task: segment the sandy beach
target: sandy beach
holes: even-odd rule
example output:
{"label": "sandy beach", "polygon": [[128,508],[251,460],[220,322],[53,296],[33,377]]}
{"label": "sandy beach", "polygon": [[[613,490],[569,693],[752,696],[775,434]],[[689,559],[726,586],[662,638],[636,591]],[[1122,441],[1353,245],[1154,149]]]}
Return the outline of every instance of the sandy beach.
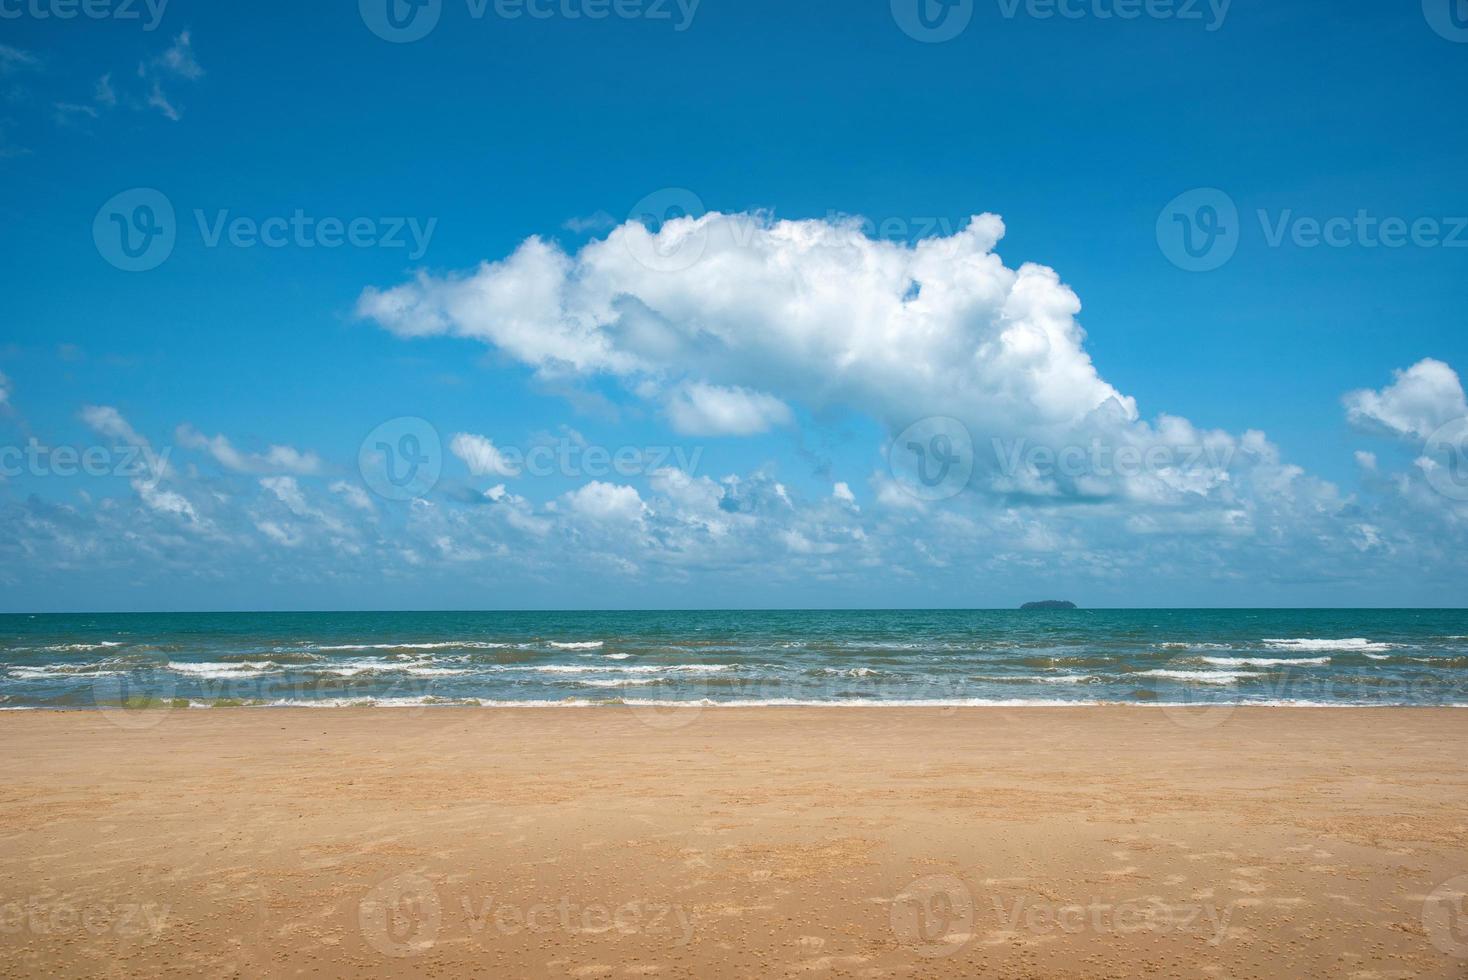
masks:
{"label": "sandy beach", "polygon": [[0,821],[0,971],[7,975],[128,976],[967,976],[1444,977],[1468,975],[1468,930],[1461,909],[1468,864],[1468,710],[1234,708],[1200,714],[1141,707],[940,710],[897,707],[636,712],[628,709],[237,709],[4,713]]}

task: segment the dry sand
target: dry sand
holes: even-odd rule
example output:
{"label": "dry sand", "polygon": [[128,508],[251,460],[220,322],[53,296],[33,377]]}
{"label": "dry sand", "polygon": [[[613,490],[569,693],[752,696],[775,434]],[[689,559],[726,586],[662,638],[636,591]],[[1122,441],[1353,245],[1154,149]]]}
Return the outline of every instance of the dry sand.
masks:
{"label": "dry sand", "polygon": [[1199,716],[1156,708],[893,709],[711,709],[685,714],[636,713],[630,709],[248,709],[4,714],[0,816],[0,974],[477,977],[893,976],[1468,977],[1468,929],[1458,877],[1468,870],[1468,710],[1243,709]]}

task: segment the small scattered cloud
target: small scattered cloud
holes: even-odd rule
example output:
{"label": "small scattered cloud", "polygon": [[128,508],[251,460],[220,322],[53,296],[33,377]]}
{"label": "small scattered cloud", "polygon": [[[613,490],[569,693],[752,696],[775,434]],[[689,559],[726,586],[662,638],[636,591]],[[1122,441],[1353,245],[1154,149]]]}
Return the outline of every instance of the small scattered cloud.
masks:
{"label": "small scattered cloud", "polygon": [[60,125],[72,125],[81,120],[86,119],[95,120],[100,116],[97,108],[91,105],[62,102],[56,102],[54,106],[56,122]]}
{"label": "small scattered cloud", "polygon": [[90,428],[99,434],[116,440],[125,445],[148,449],[152,448],[149,441],[135,430],[116,408],[111,406],[84,406],[81,411],[81,419]]}
{"label": "small scattered cloud", "polygon": [[349,505],[359,510],[370,513],[375,509],[367,492],[360,486],[341,480],[331,483],[328,490],[343,497]]}
{"label": "small scattered cloud", "polygon": [[747,436],[763,433],[777,426],[790,424],[793,420],[792,412],[784,402],[772,395],[736,386],[721,386],[692,381],[678,387],[671,396],[667,408],[668,418],[677,432],[687,435],[712,436],[726,435]]}
{"label": "small scattered cloud", "polygon": [[564,229],[580,234],[607,230],[616,226],[617,220],[605,211],[599,210],[591,215],[574,217],[566,220],[563,224]]}
{"label": "small scattered cloud", "polygon": [[181,119],[181,114],[167,98],[158,82],[154,81],[147,99],[147,105],[157,109],[169,120],[176,122]]}
{"label": "small scattered cloud", "polygon": [[0,75],[6,75],[25,70],[37,70],[42,66],[39,58],[31,53],[9,45],[0,44]]}
{"label": "small scattered cloud", "polygon": [[99,78],[94,88],[94,101],[99,105],[110,108],[117,105],[117,95],[112,83],[111,73],[106,73]]}
{"label": "small scattered cloud", "polygon": [[262,454],[240,452],[225,435],[205,436],[186,423],[177,428],[175,437],[180,445],[190,449],[206,451],[220,464],[231,471],[243,473],[279,473],[301,475],[319,474],[324,467],[317,454],[301,451],[286,445],[272,445]]}
{"label": "small scattered cloud", "polygon": [[520,471],[518,465],[511,460],[486,437],[469,433],[458,433],[451,438],[450,451],[467,465],[471,473],[476,476],[489,475],[511,477],[518,476]]}
{"label": "small scattered cloud", "polygon": [[173,75],[191,80],[196,80],[204,75],[204,71],[198,62],[193,51],[190,30],[185,30],[175,38],[172,45],[152,62],[154,67]]}

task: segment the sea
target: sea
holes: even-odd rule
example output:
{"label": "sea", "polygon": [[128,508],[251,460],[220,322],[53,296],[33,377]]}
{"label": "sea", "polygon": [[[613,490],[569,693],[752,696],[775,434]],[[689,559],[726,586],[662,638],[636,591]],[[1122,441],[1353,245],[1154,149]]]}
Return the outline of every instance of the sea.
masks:
{"label": "sea", "polygon": [[0,615],[0,709],[81,709],[122,705],[221,706],[478,706],[493,707],[641,705],[984,706],[1120,703],[1167,705],[1228,704],[1336,706],[1468,705],[1468,611],[1452,610],[1049,610],[171,613]]}

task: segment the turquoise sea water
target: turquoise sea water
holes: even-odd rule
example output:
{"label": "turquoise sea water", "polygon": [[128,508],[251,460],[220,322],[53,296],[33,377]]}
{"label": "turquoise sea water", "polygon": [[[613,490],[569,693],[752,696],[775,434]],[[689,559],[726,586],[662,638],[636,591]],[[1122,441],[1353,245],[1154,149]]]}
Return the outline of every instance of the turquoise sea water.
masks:
{"label": "turquoise sea water", "polygon": [[0,707],[84,707],[145,699],[181,699],[199,705],[241,701],[260,705],[585,704],[684,701],[738,704],[1060,704],[1093,702],[1468,705],[1468,611],[1374,610],[1099,610],[1059,612],[977,611],[777,611],[0,615]]}

